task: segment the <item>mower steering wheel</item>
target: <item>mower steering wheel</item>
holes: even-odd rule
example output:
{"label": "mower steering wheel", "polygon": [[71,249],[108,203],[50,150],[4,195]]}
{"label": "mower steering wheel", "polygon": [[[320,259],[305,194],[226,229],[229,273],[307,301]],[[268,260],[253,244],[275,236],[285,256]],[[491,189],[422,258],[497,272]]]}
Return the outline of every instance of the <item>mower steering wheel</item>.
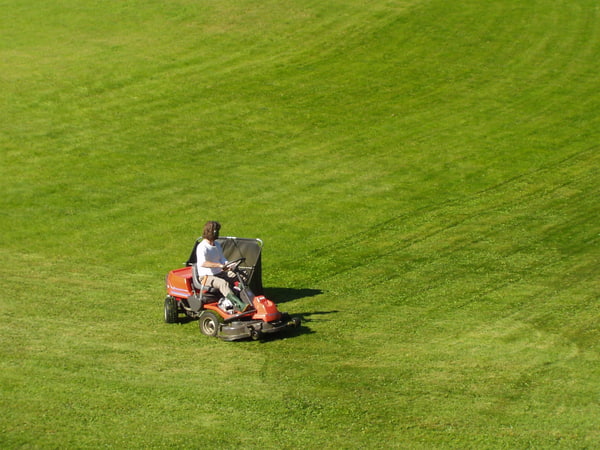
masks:
{"label": "mower steering wheel", "polygon": [[242,262],[245,261],[246,258],[242,258],[244,257],[228,262],[225,267],[226,271],[227,270],[235,271]]}

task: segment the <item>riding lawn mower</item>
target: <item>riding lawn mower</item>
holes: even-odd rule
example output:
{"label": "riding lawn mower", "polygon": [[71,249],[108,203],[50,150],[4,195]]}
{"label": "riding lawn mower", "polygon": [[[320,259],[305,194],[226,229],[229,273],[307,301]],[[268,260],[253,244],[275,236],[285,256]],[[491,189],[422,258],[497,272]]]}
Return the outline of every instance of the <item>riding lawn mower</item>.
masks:
{"label": "riding lawn mower", "polygon": [[192,319],[198,319],[200,332],[208,336],[218,337],[226,341],[232,341],[249,338],[256,340],[268,334],[277,333],[290,328],[299,328],[301,319],[279,311],[275,303],[263,296],[261,254],[263,242],[259,239],[228,237],[218,238],[228,263],[225,270],[235,273],[233,287],[237,298],[235,302],[221,296],[219,291],[205,284],[205,280],[197,276],[196,259],[196,247],[201,240],[197,241],[184,267],[170,271],[166,277],[166,285],[167,295],[164,302],[164,320],[168,323],[177,323],[181,313]]}

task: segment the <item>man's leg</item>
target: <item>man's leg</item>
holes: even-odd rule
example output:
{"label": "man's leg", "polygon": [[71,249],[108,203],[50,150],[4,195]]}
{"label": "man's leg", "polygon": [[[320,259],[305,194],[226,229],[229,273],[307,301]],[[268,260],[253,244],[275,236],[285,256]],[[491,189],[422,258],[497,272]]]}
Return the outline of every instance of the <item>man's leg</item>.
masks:
{"label": "man's leg", "polygon": [[235,306],[237,310],[241,311],[245,311],[251,307],[251,305],[246,304],[235,295],[230,286],[227,280],[218,276],[207,276],[207,282],[210,286],[218,289],[224,297],[231,301]]}
{"label": "man's leg", "polygon": [[216,276],[207,276],[207,284],[212,287],[218,289],[224,297],[228,297],[228,295],[233,294],[233,292],[230,287],[228,282],[224,279]]}

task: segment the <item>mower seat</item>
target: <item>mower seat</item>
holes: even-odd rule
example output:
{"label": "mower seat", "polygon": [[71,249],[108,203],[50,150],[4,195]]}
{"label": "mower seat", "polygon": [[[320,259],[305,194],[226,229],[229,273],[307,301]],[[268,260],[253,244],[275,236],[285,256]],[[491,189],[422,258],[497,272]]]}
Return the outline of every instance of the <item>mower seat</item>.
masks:
{"label": "mower seat", "polygon": [[194,289],[198,291],[203,298],[207,294],[210,296],[215,295],[219,295],[219,290],[209,286],[203,284],[203,279],[201,280],[198,275],[197,265],[192,263],[192,282]]}

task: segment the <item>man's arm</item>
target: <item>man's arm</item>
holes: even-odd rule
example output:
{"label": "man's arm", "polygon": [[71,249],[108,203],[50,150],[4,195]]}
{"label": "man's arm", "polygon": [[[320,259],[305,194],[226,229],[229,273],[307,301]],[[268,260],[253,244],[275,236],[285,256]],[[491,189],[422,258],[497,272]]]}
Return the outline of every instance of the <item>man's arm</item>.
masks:
{"label": "man's arm", "polygon": [[201,265],[202,267],[213,268],[219,268],[223,269],[225,265],[224,264],[207,261],[205,260]]}

